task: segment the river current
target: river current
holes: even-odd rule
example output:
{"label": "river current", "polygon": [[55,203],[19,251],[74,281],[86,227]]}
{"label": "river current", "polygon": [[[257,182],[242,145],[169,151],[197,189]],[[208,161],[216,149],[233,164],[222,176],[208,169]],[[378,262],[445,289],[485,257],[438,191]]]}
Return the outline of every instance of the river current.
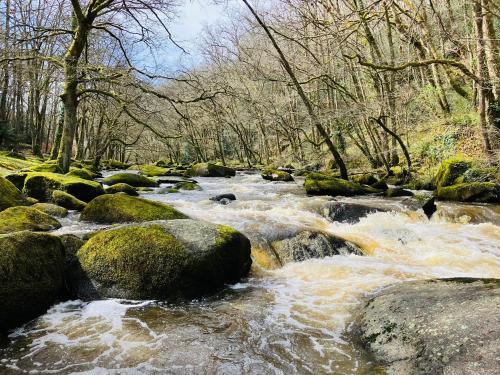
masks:
{"label": "river current", "polygon": [[[265,182],[258,174],[239,174],[234,178],[197,178],[203,190],[175,193],[145,192],[142,197],[170,204],[193,218],[229,225],[241,231],[251,239],[255,256],[272,241],[288,237],[304,229],[319,230],[338,235],[360,246],[365,254],[313,259],[274,268],[261,259],[253,265],[249,277],[209,298],[174,305],[153,301],[104,300],[91,302],[69,301],[55,305],[43,316],[11,332],[0,344],[0,374],[348,374],[364,374],[383,373],[383,369],[374,368],[369,358],[353,344],[347,332],[356,309],[368,295],[387,285],[410,280],[443,277],[500,277],[500,206],[486,205],[439,204],[437,212],[430,221],[422,212],[406,212],[398,199],[362,198],[344,200],[375,203],[395,211],[372,213],[355,224],[333,223],[321,214],[330,197],[306,197],[301,180],[294,183]],[[86,233],[102,227],[79,223],[77,214],[71,214],[57,233]],[[207,199],[220,193],[234,193],[238,199],[226,206]]]}

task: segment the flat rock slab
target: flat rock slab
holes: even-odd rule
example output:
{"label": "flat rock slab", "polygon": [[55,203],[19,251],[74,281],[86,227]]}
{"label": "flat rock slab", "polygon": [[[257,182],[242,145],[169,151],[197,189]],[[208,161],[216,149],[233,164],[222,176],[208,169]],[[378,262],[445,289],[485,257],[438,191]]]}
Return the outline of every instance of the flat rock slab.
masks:
{"label": "flat rock slab", "polygon": [[387,374],[432,374],[461,375],[497,374],[500,367],[500,279],[484,279],[458,278],[409,282],[390,286],[369,299],[356,318],[351,331],[357,341],[372,353],[376,362],[386,367]]}

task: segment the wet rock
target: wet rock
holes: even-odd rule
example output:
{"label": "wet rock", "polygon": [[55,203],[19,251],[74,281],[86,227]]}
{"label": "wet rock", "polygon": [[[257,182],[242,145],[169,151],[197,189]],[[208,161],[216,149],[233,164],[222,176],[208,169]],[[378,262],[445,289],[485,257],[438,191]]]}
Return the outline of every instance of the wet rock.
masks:
{"label": "wet rock", "polygon": [[172,177],[166,176],[164,177],[160,177],[156,179],[157,183],[162,184],[174,184],[187,182],[196,183],[198,182],[194,180],[186,178],[171,176]]}
{"label": "wet rock", "polygon": [[32,207],[45,213],[51,216],[56,217],[65,218],[68,214],[68,210],[65,208],[58,205],[53,204],[49,203],[37,203],[32,206]]}
{"label": "wet rock", "polygon": [[191,220],[152,221],[141,225],[131,225],[100,232],[90,238],[84,246],[77,253],[81,266],[94,286],[95,295],[79,297],[84,298],[106,297],[134,299],[152,299],[171,300],[179,298],[191,298],[215,291],[228,283],[237,282],[248,273],[251,264],[249,239],[230,227]]}
{"label": "wet rock", "polygon": [[388,374],[458,374],[462,375],[493,374],[498,372],[498,349],[500,345],[500,279],[445,279],[408,282],[389,287],[376,294],[361,309],[353,325],[352,333],[362,345],[372,353],[376,361],[385,366]]}
{"label": "wet rock", "polygon": [[63,275],[64,251],[60,239],[49,234],[25,231],[0,236],[0,332],[4,331],[22,324],[45,312],[56,300],[63,288]]}
{"label": "wet rock", "polygon": [[184,214],[165,204],[127,195],[116,194],[114,195],[104,195],[97,198],[92,201],[86,206],[81,215],[81,221],[93,222],[106,224],[132,222],[142,222],[154,220],[160,220],[183,219],[187,218]]}
{"label": "wet rock", "polygon": [[222,205],[227,205],[231,203],[232,201],[232,200],[225,198],[222,199],[217,202]]}
{"label": "wet rock", "polygon": [[19,207],[12,207],[0,212],[0,234],[10,233],[14,232],[27,230],[36,231],[49,231],[60,228],[61,224],[54,218],[43,212],[31,207],[17,206]]}
{"label": "wet rock", "polygon": [[210,163],[199,163],[191,167],[187,172],[189,176],[212,177],[224,177],[228,176],[232,177],[236,175],[236,171],[234,169],[227,167]]}
{"label": "wet rock", "polygon": [[103,183],[110,186],[120,183],[125,183],[133,187],[158,187],[159,185],[157,182],[147,177],[141,175],[130,173],[119,173],[108,177],[103,180]]}
{"label": "wet rock", "polygon": [[425,215],[430,219],[435,212],[437,211],[437,207],[435,203],[435,198],[432,196],[415,196],[415,198],[408,198],[403,200],[402,203],[405,207],[411,210],[416,211],[422,209]]}
{"label": "wet rock", "polygon": [[311,195],[320,195],[343,196],[352,196],[378,192],[377,189],[364,185],[359,184],[355,182],[345,180],[328,175],[319,173],[310,173],[306,178],[304,185],[307,193]]}
{"label": "wet rock", "polygon": [[403,189],[404,188],[399,187],[396,187],[392,188],[388,188],[385,193],[386,196],[389,197],[395,197],[412,196],[414,195],[411,191]]}
{"label": "wet rock", "polygon": [[191,182],[180,182],[175,185],[175,189],[179,190],[198,191],[202,190],[202,189],[198,184]]}
{"label": "wet rock", "polygon": [[492,182],[473,182],[471,183],[464,183],[438,188],[436,192],[436,197],[440,200],[444,200],[466,202],[500,203],[500,185]]}
{"label": "wet rock", "polygon": [[124,193],[131,196],[138,196],[139,194],[135,188],[125,183],[120,183],[107,187],[104,191],[109,194]]}
{"label": "wet rock", "polygon": [[231,201],[236,200],[236,196],[235,195],[231,193],[226,193],[228,194],[221,194],[210,198],[211,201],[214,201],[219,202],[224,199]]}
{"label": "wet rock", "polygon": [[304,231],[291,238],[273,242],[271,245],[278,257],[281,264],[283,265],[290,262],[296,262],[314,258],[322,258],[335,255],[346,255],[350,254],[363,255],[362,251],[355,245],[339,237],[325,233],[308,231]]}
{"label": "wet rock", "polygon": [[387,210],[382,208],[358,203],[354,203],[331,201],[326,204],[322,209],[323,215],[331,219],[332,221],[353,224],[359,222],[361,218],[365,217],[370,214],[377,212],[386,212]]}
{"label": "wet rock", "polygon": [[24,194],[37,199],[42,202],[49,201],[52,197],[53,190],[60,190],[72,195],[81,201],[88,202],[98,196],[105,194],[104,190],[101,184],[97,182],[85,180],[77,177],[64,175],[53,173],[29,173],[25,181],[23,192]]}
{"label": "wet rock", "polygon": [[25,196],[19,191],[13,183],[6,179],[0,176],[0,211],[4,210],[11,207],[18,206],[26,206],[30,204],[27,200]]}
{"label": "wet rock", "polygon": [[72,195],[60,190],[54,190],[52,193],[52,201],[56,204],[67,209],[71,210],[82,211],[86,207],[86,203],[78,199]]}
{"label": "wet rock", "polygon": [[275,181],[290,182],[294,181],[294,180],[290,173],[286,171],[282,170],[268,169],[262,171],[261,175],[263,179],[271,181]]}

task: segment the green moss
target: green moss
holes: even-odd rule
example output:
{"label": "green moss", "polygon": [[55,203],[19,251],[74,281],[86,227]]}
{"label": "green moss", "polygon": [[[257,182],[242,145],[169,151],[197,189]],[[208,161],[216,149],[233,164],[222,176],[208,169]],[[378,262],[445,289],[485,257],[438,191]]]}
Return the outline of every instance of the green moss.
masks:
{"label": "green moss", "polygon": [[461,159],[449,159],[443,161],[439,167],[434,177],[434,185],[438,188],[449,186],[453,184],[456,179],[464,174],[472,165],[470,161],[466,161]]}
{"label": "green moss", "polygon": [[73,167],[69,169],[71,170],[65,175],[70,176],[72,176],[80,178],[85,180],[89,180],[92,181],[94,177],[94,173],[84,168],[73,168]]}
{"label": "green moss", "polygon": [[360,183],[358,184],[371,185],[375,184],[379,181],[378,180],[374,175],[367,173],[365,174],[360,175],[356,176],[353,176],[352,179],[355,182]]}
{"label": "green moss", "polygon": [[103,180],[103,183],[110,186],[114,185],[118,183],[125,183],[131,186],[136,187],[157,187],[159,186],[157,182],[147,177],[140,175],[129,173],[119,173],[108,177]]}
{"label": "green moss", "polygon": [[0,176],[8,174],[14,171],[18,171],[22,169],[29,168],[42,163],[39,159],[32,157],[27,157],[23,159],[18,158],[8,155],[8,152],[0,152]]}
{"label": "green moss", "polygon": [[289,172],[279,170],[271,169],[266,169],[262,171],[261,175],[265,180],[278,181],[287,182],[294,181],[293,177],[288,173]]}
{"label": "green moss", "polygon": [[166,191],[169,193],[177,193],[180,192],[176,189],[174,188],[170,188]]}
{"label": "green moss", "polygon": [[37,231],[48,231],[60,228],[61,224],[55,219],[43,212],[31,207],[25,207],[20,206],[16,207],[12,207],[0,212],[0,234],[8,233],[26,230]]}
{"label": "green moss", "polygon": [[25,181],[23,190],[24,194],[37,199],[43,202],[51,200],[53,190],[60,190],[72,195],[78,199],[87,202],[100,195],[105,193],[101,184],[97,182],[85,180],[77,177],[52,173],[29,173]]}
{"label": "green moss", "polygon": [[137,169],[143,174],[149,177],[151,177],[164,176],[169,175],[170,170],[169,169],[153,165],[139,165]]}
{"label": "green moss", "polygon": [[194,165],[185,173],[189,176],[212,177],[218,177],[235,176],[236,172],[234,169],[227,167],[210,163],[199,163]]}
{"label": "green moss", "polygon": [[133,197],[121,195],[106,195],[98,197],[89,203],[82,213],[80,220],[101,223],[145,222],[143,221],[161,220],[182,219],[186,218],[186,216],[168,205],[140,198]]}
{"label": "green moss", "polygon": [[54,190],[52,193],[52,201],[58,205],[67,209],[81,211],[86,207],[86,203],[78,199],[72,195],[60,190]]}
{"label": "green moss", "polygon": [[63,173],[61,168],[56,161],[48,161],[41,164],[33,166],[29,168],[29,171],[38,172],[39,172]]}
{"label": "green moss", "polygon": [[175,188],[179,190],[186,190],[191,191],[198,190],[196,191],[202,190],[200,186],[195,183],[191,182],[182,182],[175,185]]}
{"label": "green moss", "polygon": [[29,205],[29,203],[19,190],[11,182],[4,178],[0,176],[0,211],[4,210],[10,207],[26,205]]}
{"label": "green moss", "polygon": [[32,206],[32,207],[45,213],[51,216],[60,217],[66,217],[68,214],[68,210],[65,208],[54,204],[46,203],[37,203]]}
{"label": "green moss", "polygon": [[496,178],[496,174],[497,174],[500,168],[490,167],[492,168],[477,168],[473,167],[464,172],[464,174],[455,180],[455,184],[461,183],[474,182],[495,182]]}
{"label": "green moss", "polygon": [[63,264],[64,260],[62,244],[57,237],[47,234],[24,231],[6,235],[0,235],[0,302],[0,332],[26,322],[44,312],[55,300],[63,287]]}
{"label": "green moss", "polygon": [[231,227],[224,225],[218,225],[217,229],[219,234],[219,235],[216,240],[216,246],[221,246],[228,243],[235,235],[239,235],[240,234],[238,231]]}
{"label": "green moss", "polygon": [[312,173],[307,176],[304,185],[307,193],[313,195],[330,195],[335,196],[339,195],[344,196],[350,196],[359,195],[376,192],[376,189],[353,182],[317,173]]}
{"label": "green moss", "polygon": [[438,188],[436,194],[437,198],[441,200],[459,201],[466,202],[479,202],[500,203],[500,186],[494,183],[488,182],[474,182],[472,183],[464,183]]}
{"label": "green moss", "polygon": [[135,188],[125,183],[119,183],[111,186],[105,189],[106,193],[110,194],[123,193],[124,193],[131,196],[137,196],[139,195]]}

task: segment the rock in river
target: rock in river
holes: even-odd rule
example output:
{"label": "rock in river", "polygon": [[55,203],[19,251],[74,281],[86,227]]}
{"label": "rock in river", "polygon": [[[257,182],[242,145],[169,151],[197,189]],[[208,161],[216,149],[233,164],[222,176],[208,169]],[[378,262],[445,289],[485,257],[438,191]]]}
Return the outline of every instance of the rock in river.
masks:
{"label": "rock in river", "polygon": [[234,169],[227,167],[210,163],[201,163],[193,165],[188,171],[188,176],[212,177],[231,177],[236,175],[236,171]]}
{"label": "rock in river", "polygon": [[376,361],[386,366],[387,374],[417,375],[434,374],[460,375],[493,374],[498,373],[498,349],[500,345],[500,279],[442,279],[401,283],[383,290],[371,298],[362,309],[354,322],[352,332],[357,340],[373,354]]}
{"label": "rock in river", "polygon": [[[78,297],[86,299],[108,297],[134,299],[165,299],[170,300],[184,297],[191,298],[215,291],[227,283],[237,282],[248,273],[251,265],[250,250],[250,242],[244,235],[229,227],[192,220],[151,221],[141,225],[130,225],[101,232],[91,237],[88,241],[77,253],[82,269],[86,274],[90,282],[76,289],[82,291]],[[89,285],[95,290],[91,294]]]}
{"label": "rock in river", "polygon": [[0,212],[0,234],[8,233],[27,230],[36,231],[48,231],[60,228],[61,224],[57,220],[45,213],[37,209],[30,207],[19,206],[17,207],[12,207]]}
{"label": "rock in river", "polygon": [[159,185],[157,182],[145,176],[140,175],[131,173],[119,173],[108,177],[103,180],[103,183],[110,186],[120,183],[124,183],[129,185],[133,187],[158,187]]}
{"label": "rock in river", "polygon": [[311,195],[320,195],[343,196],[349,196],[360,195],[377,192],[377,189],[351,181],[345,180],[328,175],[319,173],[310,173],[306,178],[304,185],[306,192]]}

